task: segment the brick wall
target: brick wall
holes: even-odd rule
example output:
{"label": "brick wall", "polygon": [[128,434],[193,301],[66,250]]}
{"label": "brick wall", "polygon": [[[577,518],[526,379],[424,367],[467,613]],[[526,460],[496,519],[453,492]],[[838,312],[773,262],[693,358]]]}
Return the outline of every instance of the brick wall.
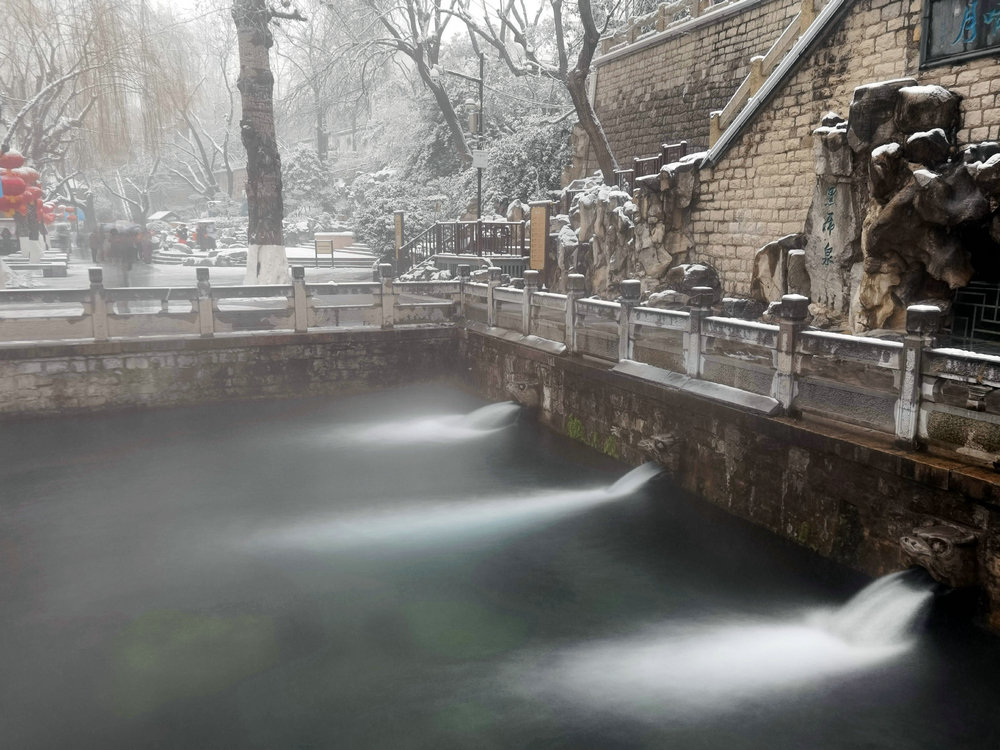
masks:
{"label": "brick wall", "polygon": [[763,245],[786,234],[803,231],[815,181],[812,132],[825,112],[832,110],[847,117],[855,86],[908,76],[924,84],[940,84],[963,96],[964,127],[957,133],[960,143],[1000,138],[1000,61],[991,56],[963,64],[919,70],[921,0],[863,0],[856,2],[836,28],[804,61],[712,170],[703,170],[701,190],[692,218],[696,260],[712,263],[720,270],[727,293],[748,294],[753,254]]}
{"label": "brick wall", "polygon": [[596,61],[596,87],[595,106],[616,157],[624,166],[632,157],[657,153],[661,142],[683,140],[700,147],[707,147],[709,112],[724,106],[748,72],[751,56],[765,53],[799,10],[799,0],[747,0],[740,11],[714,22],[680,33],[668,30],[660,43],[626,55],[612,53],[606,62]]}

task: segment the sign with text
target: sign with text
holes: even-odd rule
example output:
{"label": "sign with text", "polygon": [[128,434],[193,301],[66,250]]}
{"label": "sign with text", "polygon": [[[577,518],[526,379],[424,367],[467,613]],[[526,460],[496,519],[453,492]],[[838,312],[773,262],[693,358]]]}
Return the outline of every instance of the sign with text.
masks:
{"label": "sign with text", "polygon": [[957,62],[979,56],[1000,53],[1000,0],[925,0],[921,44],[921,66],[930,66]]}
{"label": "sign with text", "polygon": [[484,150],[472,150],[472,167],[478,169],[486,169],[488,166],[488,152]]}
{"label": "sign with text", "polygon": [[545,271],[545,259],[549,228],[549,216],[551,205],[548,201],[532,203],[530,207],[530,257],[529,266],[531,270]]}

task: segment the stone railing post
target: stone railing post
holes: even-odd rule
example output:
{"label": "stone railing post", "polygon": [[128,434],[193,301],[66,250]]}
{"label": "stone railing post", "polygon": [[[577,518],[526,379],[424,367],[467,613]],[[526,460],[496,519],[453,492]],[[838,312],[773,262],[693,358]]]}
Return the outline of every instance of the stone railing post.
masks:
{"label": "stone railing post", "polygon": [[700,378],[702,374],[702,320],[711,313],[710,304],[714,294],[713,290],[709,287],[694,287],[690,298],[691,306],[689,314],[688,329],[683,335],[683,348],[686,373],[691,377]]}
{"label": "stone railing post", "polygon": [[779,330],[775,362],[776,370],[772,386],[772,396],[777,399],[787,412],[791,409],[797,391],[795,365],[796,341],[799,332],[805,328],[808,315],[809,298],[799,294],[786,294],[782,298],[778,311],[779,321]]}
{"label": "stone railing post", "polygon": [[471,266],[468,264],[460,264],[457,266],[459,285],[459,290],[458,309],[460,317],[464,319],[466,316],[466,304],[465,300],[466,284],[470,279],[471,275]]}
{"label": "stone railing post", "polygon": [[538,290],[539,284],[539,271],[535,270],[525,270],[523,278],[524,280],[524,289],[522,307],[522,333],[525,335],[531,335],[532,307],[532,296]]}
{"label": "stone railing post", "polygon": [[293,296],[294,330],[297,332],[306,332],[308,328],[309,306],[309,301],[305,283],[303,266],[292,266],[292,276]]}
{"label": "stone railing post", "polygon": [[621,285],[621,295],[620,300],[618,360],[632,359],[633,351],[633,343],[631,327],[632,310],[638,304],[641,294],[641,280],[622,280]]}
{"label": "stone railing post", "polygon": [[766,73],[763,68],[763,63],[766,58],[762,55],[757,55],[750,58],[750,70],[749,75],[750,83],[749,87],[751,96],[755,95],[760,89],[767,77]]}
{"label": "stone railing post", "polygon": [[816,4],[815,0],[802,0],[800,5],[799,20],[799,33],[802,34],[813,22],[817,15]]}
{"label": "stone railing post", "polygon": [[903,360],[900,375],[900,395],[894,409],[895,423],[895,441],[898,446],[910,449],[919,449],[919,429],[921,394],[921,364],[923,348],[934,345],[934,336],[940,328],[942,315],[941,309],[931,305],[912,305],[907,308]]}
{"label": "stone railing post", "polygon": [[197,267],[196,272],[197,288],[198,292],[197,307],[199,328],[199,332],[202,337],[210,337],[214,335],[214,302],[211,289],[210,278],[210,269],[206,267]]}
{"label": "stone railing post", "polygon": [[379,268],[381,283],[381,298],[382,320],[381,326],[383,329],[392,328],[394,324],[395,298],[393,283],[393,268],[391,263],[380,263]]}
{"label": "stone railing post", "polygon": [[91,296],[90,309],[93,339],[98,340],[105,340],[109,339],[108,322],[108,308],[103,281],[103,270],[99,268],[88,268],[88,274],[90,282]]}
{"label": "stone railing post", "polygon": [[657,10],[657,16],[655,20],[655,27],[657,32],[661,32],[665,30],[667,25],[667,7],[664,5],[660,5]]}
{"label": "stone railing post", "polygon": [[495,288],[501,284],[501,269],[498,267],[491,267],[488,269],[487,290],[487,325],[494,328],[497,318],[496,311]]}
{"label": "stone railing post", "polygon": [[574,353],[578,352],[577,341],[577,328],[578,318],[576,312],[576,301],[582,298],[586,292],[585,284],[586,280],[584,274],[569,274],[567,278],[567,287],[565,321],[565,343],[569,352]]}
{"label": "stone railing post", "polygon": [[713,146],[721,137],[722,132],[721,119],[722,110],[710,112],[709,135],[709,147]]}

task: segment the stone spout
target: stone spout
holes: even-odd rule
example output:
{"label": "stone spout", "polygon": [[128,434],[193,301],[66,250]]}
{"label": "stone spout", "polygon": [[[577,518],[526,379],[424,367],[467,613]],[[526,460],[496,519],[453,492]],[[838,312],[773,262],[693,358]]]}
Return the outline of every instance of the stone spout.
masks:
{"label": "stone spout", "polygon": [[505,385],[505,391],[514,401],[523,406],[530,408],[537,408],[541,406],[541,385],[537,378],[515,378],[507,381]]}
{"label": "stone spout", "polygon": [[934,579],[954,588],[960,588],[974,586],[978,584],[978,573],[976,560],[977,536],[966,529],[951,524],[933,523],[916,528],[911,533],[900,538],[900,545],[905,556],[914,563],[926,569]]}

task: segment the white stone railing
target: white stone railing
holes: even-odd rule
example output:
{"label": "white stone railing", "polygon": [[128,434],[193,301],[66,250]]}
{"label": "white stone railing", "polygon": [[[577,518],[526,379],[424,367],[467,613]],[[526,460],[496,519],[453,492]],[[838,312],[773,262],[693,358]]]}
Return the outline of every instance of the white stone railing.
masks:
{"label": "white stone railing", "polygon": [[[993,430],[1000,454],[1000,357],[932,347],[942,313],[934,307],[909,307],[906,334],[902,343],[807,329],[808,299],[793,294],[783,297],[776,325],[715,316],[707,306],[712,290],[696,288],[688,312],[639,307],[640,281],[622,281],[622,298],[616,302],[584,298],[584,276],[569,275],[567,295],[539,291],[537,271],[525,271],[525,278],[502,285],[499,268],[490,269],[487,283],[472,282],[464,265],[457,280],[434,282],[398,282],[390,278],[390,267],[383,264],[381,282],[344,284],[305,284],[303,268],[294,268],[291,285],[212,288],[207,268],[198,268],[196,288],[104,288],[99,269],[91,269],[91,289],[0,291],[0,341],[21,347],[58,341],[93,341],[271,332],[297,333],[363,326],[387,328],[410,325],[464,325],[556,353],[583,356],[612,363],[621,372],[770,414],[803,414],[874,429],[894,436],[901,445],[914,447],[926,440],[935,420],[947,420],[947,429]],[[964,452],[989,457],[989,440]]]}
{"label": "white stone railing", "polygon": [[[802,414],[878,430],[893,435],[901,446],[915,447],[925,439],[928,414],[969,402],[967,418],[1000,422],[989,412],[994,403],[980,391],[1000,387],[1000,357],[930,348],[942,314],[935,308],[912,307],[908,312],[908,330],[902,342],[807,329],[808,299],[788,294],[782,301],[780,322],[776,325],[715,316],[698,301],[710,299],[711,289],[696,290],[690,312],[638,307],[639,281],[624,281],[622,298],[616,302],[584,298],[584,277],[570,274],[568,295],[538,292],[537,272],[527,271],[524,279],[503,286],[496,268],[487,283],[463,283],[464,307],[467,322],[508,338],[518,333],[525,343],[617,363],[621,372],[692,390],[691,383],[701,383],[698,393],[771,413]],[[955,390],[942,396],[939,382],[943,377],[957,386],[972,388],[973,397]],[[1000,389],[995,410],[1000,415]]]}
{"label": "white stone railing", "polygon": [[293,268],[291,285],[250,286],[211,286],[208,268],[197,268],[197,287],[162,288],[105,288],[101,269],[90,269],[90,289],[81,290],[17,290],[0,292],[0,342],[50,342],[55,341],[127,339],[154,336],[213,336],[223,334],[271,332],[295,332],[357,326],[391,327],[395,325],[436,324],[453,322],[460,296],[461,282],[402,282],[391,280],[384,266],[382,282],[338,284],[306,284],[302,267]]}

